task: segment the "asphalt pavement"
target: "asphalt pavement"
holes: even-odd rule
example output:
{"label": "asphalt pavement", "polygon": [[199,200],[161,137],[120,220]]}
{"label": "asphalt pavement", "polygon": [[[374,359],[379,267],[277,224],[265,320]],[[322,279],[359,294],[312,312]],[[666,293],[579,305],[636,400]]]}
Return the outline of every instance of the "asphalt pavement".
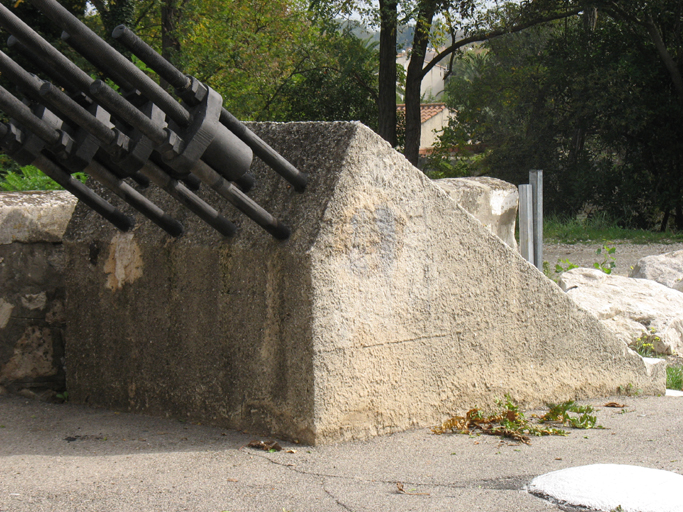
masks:
{"label": "asphalt pavement", "polygon": [[[253,440],[269,440],[245,433],[167,419],[120,413],[69,404],[49,404],[14,396],[1,396],[0,401],[0,511],[80,511],[212,511],[332,512],[421,511],[549,511],[570,509],[533,496],[523,488],[536,476],[556,470],[595,463],[635,465],[683,474],[683,397],[614,397],[586,402],[598,407],[598,421],[605,429],[574,430],[566,437],[532,438],[530,447],[493,437],[452,434],[437,435],[425,428],[367,440],[327,446],[312,447],[280,442],[283,451],[270,452],[246,446]],[[601,407],[608,401],[622,402],[626,408]]]}

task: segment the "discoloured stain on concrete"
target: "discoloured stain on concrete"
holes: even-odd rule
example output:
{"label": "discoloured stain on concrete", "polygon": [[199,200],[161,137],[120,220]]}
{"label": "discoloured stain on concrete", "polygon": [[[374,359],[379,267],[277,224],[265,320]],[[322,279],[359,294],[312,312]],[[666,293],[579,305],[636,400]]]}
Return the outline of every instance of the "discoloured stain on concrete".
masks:
{"label": "discoloured stain on concrete", "polygon": [[6,327],[11,317],[12,310],[15,309],[13,305],[2,298],[0,298],[0,330]]}
{"label": "discoloured stain on concrete", "polygon": [[32,326],[27,328],[22,337],[15,345],[13,355],[6,365],[0,371],[0,382],[5,383],[18,380],[31,379],[53,376],[58,372],[53,362],[53,342],[50,329]]}
{"label": "discoloured stain on concrete", "polygon": [[37,294],[30,294],[24,295],[21,299],[22,304],[26,309],[33,310],[40,310],[44,309],[47,302],[46,292],[43,291]]}
{"label": "discoloured stain on concrete", "polygon": [[104,271],[107,275],[106,287],[113,291],[122,288],[124,284],[133,282],[142,276],[143,265],[140,248],[135,241],[133,233],[117,233],[112,239],[109,249],[109,253],[108,258],[104,266]]}

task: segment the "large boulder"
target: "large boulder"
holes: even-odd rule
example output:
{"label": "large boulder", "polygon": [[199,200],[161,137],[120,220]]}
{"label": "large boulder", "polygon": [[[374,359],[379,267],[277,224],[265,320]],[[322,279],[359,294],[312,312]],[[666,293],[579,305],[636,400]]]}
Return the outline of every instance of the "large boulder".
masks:
{"label": "large boulder", "polygon": [[654,331],[659,339],[655,344],[655,351],[662,354],[683,353],[683,294],[654,281],[606,274],[597,269],[575,268],[562,274],[558,284],[579,306],[597,316],[627,345],[645,334],[650,334]]}
{"label": "large boulder", "polygon": [[496,178],[486,177],[467,177],[465,178],[446,178],[433,181],[464,209],[471,214],[488,229],[488,231],[496,235],[516,251],[515,226],[519,197],[518,188],[514,185]]}
{"label": "large boulder", "polygon": [[668,287],[673,288],[679,291],[683,291],[683,250],[657,255],[653,255],[641,258],[631,271],[629,275],[630,277],[647,279],[655,281]]}

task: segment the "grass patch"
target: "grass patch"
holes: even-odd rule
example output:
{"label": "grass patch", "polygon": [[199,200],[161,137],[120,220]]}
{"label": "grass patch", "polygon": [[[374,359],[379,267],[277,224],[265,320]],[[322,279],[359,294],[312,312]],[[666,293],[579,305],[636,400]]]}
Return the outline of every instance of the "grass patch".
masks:
{"label": "grass patch", "polygon": [[683,365],[676,366],[671,366],[667,368],[667,384],[665,388],[675,390],[683,390]]}
{"label": "grass patch", "polygon": [[672,243],[683,242],[683,233],[677,233],[669,231],[663,232],[635,229],[620,228],[612,219],[605,215],[597,214],[590,218],[583,220],[572,218],[548,216],[544,218],[544,238],[546,242],[564,243],[569,244],[599,242],[610,240],[627,240],[635,244],[662,243]]}
{"label": "grass patch", "polygon": [[[24,191],[47,190],[61,190],[62,187],[34,166],[29,165],[21,168],[19,172],[10,171],[6,172],[3,180],[0,176],[0,191]],[[74,177],[84,183],[86,180],[86,176],[83,172],[73,173]]]}

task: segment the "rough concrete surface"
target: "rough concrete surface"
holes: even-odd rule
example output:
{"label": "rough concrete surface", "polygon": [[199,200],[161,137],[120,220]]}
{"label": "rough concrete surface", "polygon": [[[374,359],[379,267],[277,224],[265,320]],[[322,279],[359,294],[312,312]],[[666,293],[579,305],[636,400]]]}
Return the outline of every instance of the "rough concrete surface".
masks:
{"label": "rough concrete surface", "polygon": [[612,394],[627,384],[650,393],[664,393],[664,371],[658,367],[652,375],[640,357],[629,351],[595,317],[579,309],[557,286],[491,233],[372,131],[357,123],[252,124],[256,133],[312,178],[306,193],[299,194],[260,162],[251,167],[258,183],[251,197],[292,228],[292,237],[283,244],[274,240],[248,220],[205,191],[205,198],[236,220],[241,230],[233,240],[225,240],[152,188],[146,194],[186,225],[186,234],[175,241],[141,218],[131,235],[123,236],[79,204],[64,240],[70,271],[67,278],[67,385],[72,400],[116,409],[185,418],[317,444],[385,434],[439,422],[454,410],[465,411],[470,403],[490,404],[505,393],[526,404]]}
{"label": "rough concrete surface", "polygon": [[[46,404],[13,397],[0,397],[0,512],[99,512],[103,511],[140,512],[182,511],[203,512],[375,512],[379,511],[540,512],[567,510],[525,492],[522,488],[538,476],[551,471],[590,464],[628,464],[683,473],[683,398],[655,397],[640,398],[622,397],[610,398],[628,406],[624,409],[600,407],[596,417],[605,430],[573,431],[566,437],[533,438],[530,446],[504,442],[491,436],[434,435],[427,429],[417,429],[373,439],[326,446],[308,447],[281,442],[284,450],[273,454],[245,447],[256,436],[200,425],[72,405]],[[409,495],[397,493],[397,482],[402,483]],[[590,402],[599,406],[608,399]]]}

